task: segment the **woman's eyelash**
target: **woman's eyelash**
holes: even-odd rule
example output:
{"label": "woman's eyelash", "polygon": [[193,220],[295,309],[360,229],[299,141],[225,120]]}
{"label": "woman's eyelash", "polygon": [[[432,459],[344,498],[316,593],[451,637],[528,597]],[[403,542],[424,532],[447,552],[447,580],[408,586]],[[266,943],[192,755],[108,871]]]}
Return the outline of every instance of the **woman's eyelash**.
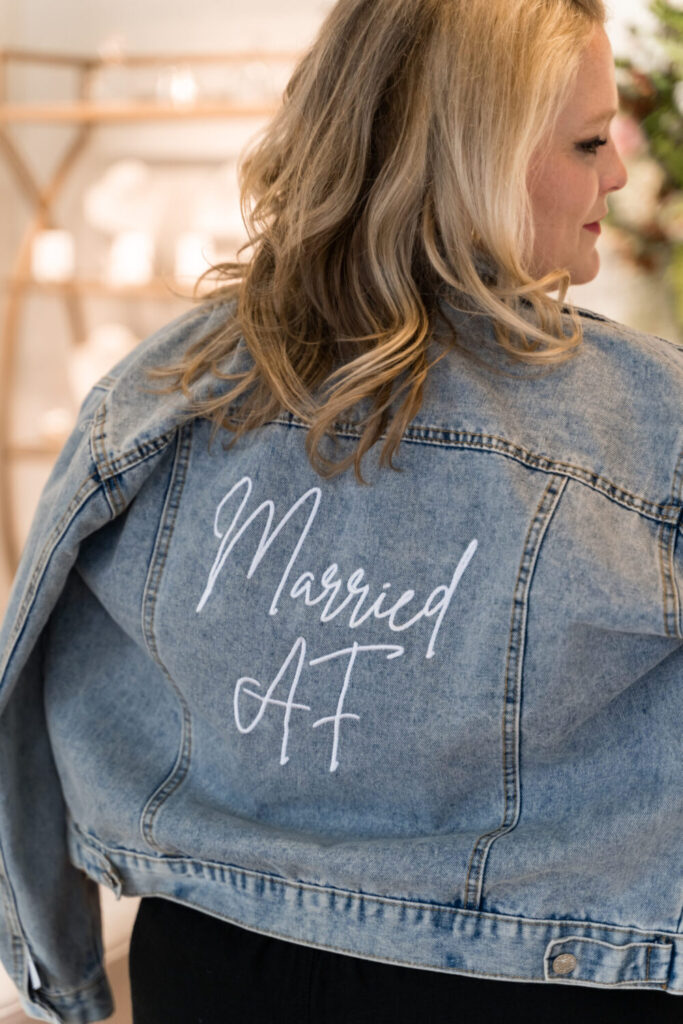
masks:
{"label": "woman's eyelash", "polygon": [[597,136],[596,138],[579,143],[578,147],[581,151],[592,154],[596,154],[599,147],[606,145],[608,140]]}

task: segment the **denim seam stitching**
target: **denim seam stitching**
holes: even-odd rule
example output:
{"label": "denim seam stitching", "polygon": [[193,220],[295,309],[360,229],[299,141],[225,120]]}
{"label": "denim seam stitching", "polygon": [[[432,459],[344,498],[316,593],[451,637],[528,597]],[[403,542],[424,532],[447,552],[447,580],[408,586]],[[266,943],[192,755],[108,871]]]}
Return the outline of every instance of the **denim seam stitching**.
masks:
{"label": "denim seam stitching", "polygon": [[15,981],[22,976],[25,957],[25,942],[18,913],[14,891],[11,886],[6,869],[6,859],[0,842],[0,866],[2,870],[2,876],[0,880],[0,892],[2,896],[2,903],[7,922],[10,928],[12,959],[12,976]]}
{"label": "denim seam stitching", "polygon": [[[28,954],[35,963],[36,957],[22,929],[16,906],[6,873],[3,870],[2,901],[11,930],[12,965],[12,977],[22,994],[24,986],[23,981],[24,969]],[[50,988],[48,984],[43,983],[37,997],[34,993],[30,1000],[46,1009],[52,1009],[44,1000],[44,996],[67,997],[89,989],[107,979],[100,956],[96,960],[95,973],[91,979],[83,985],[73,989],[65,990]],[[4,865],[4,856],[0,846],[0,859]]]}
{"label": "denim seam stitching", "polygon": [[[683,639],[683,604],[676,576],[675,555],[679,532],[683,531],[683,447],[679,453],[674,473],[672,492],[672,497],[679,507],[678,521],[669,532],[668,539],[668,564],[664,562],[665,552],[664,528],[662,529],[661,548],[663,582],[665,606],[664,610],[666,635],[674,636]],[[673,620],[673,631],[669,632],[670,620]],[[669,609],[668,601],[671,597],[671,609]],[[664,576],[668,569],[668,576]]]}
{"label": "denim seam stitching", "polygon": [[[43,577],[52,556],[67,531],[86,502],[100,490],[101,485],[95,473],[85,478],[59,520],[53,527],[43,545],[23,594],[7,646],[4,661],[0,668],[0,675],[4,675],[14,654],[17,642],[26,622]],[[4,868],[5,863],[4,856],[0,848],[0,859],[3,865],[2,876],[3,903],[8,912],[7,916],[13,930],[11,934],[14,978],[22,977],[28,944],[24,935],[9,878]],[[10,896],[14,902],[10,904]]]}
{"label": "denim seam stitching", "polygon": [[[504,975],[466,970],[442,968],[429,968],[437,973],[473,977],[530,982],[529,976]],[[609,988],[628,987],[636,989],[640,987],[637,982],[629,981],[615,982],[577,981],[541,978],[537,975],[540,980],[546,981],[550,984],[567,984],[576,986]],[[291,942],[291,937],[265,927],[247,928],[240,921],[225,915],[222,920],[258,934]],[[337,945],[320,945],[307,942],[302,944],[306,948],[316,950],[358,956],[358,951]],[[370,956],[372,962],[402,965],[424,969],[424,964],[407,959],[400,959],[389,957],[378,958]],[[648,984],[666,991],[668,985],[651,979]],[[149,895],[167,898],[167,894],[155,892]],[[662,944],[663,948],[673,948],[667,944]]]}
{"label": "denim seam stitching", "polygon": [[[558,951],[558,947],[565,946],[568,942],[583,943],[589,943],[600,946],[606,946],[611,949],[620,951],[632,948],[646,947],[645,977],[643,980],[666,991],[668,987],[667,981],[661,981],[651,977],[651,961],[653,949],[661,949],[667,951],[669,956],[669,962],[674,948],[672,943],[633,942],[617,945],[588,937],[579,935],[569,935],[549,941],[544,958],[544,969],[549,970],[551,961]],[[615,987],[620,985],[633,984],[632,980],[624,982],[604,983]],[[568,979],[579,985],[591,983],[589,981],[580,979]]]}
{"label": "denim seam stitching", "polygon": [[662,947],[668,949],[672,949],[672,944],[659,944],[645,941],[641,942],[631,942],[617,945],[613,943],[609,943],[602,940],[589,938],[581,935],[567,935],[549,942],[549,947],[553,947],[570,942],[589,942],[595,945],[606,946],[612,949],[621,950],[634,947],[635,948],[646,947],[650,953],[653,948]]}
{"label": "denim seam stitching", "polygon": [[668,637],[683,639],[683,628],[681,624],[681,600],[676,581],[675,566],[675,553],[678,531],[675,526],[668,527],[662,523],[659,533],[658,551],[662,590],[662,612],[664,628],[664,635]]}
{"label": "denim seam stitching", "polygon": [[519,741],[523,670],[528,602],[540,550],[553,518],[568,485],[568,478],[552,477],[539,500],[536,510],[530,521],[515,584],[509,642],[507,651],[502,721],[502,777],[504,804],[502,821],[498,827],[480,835],[474,844],[466,872],[463,903],[469,909],[479,909],[482,899],[485,868],[491,846],[497,839],[513,830],[518,821],[521,808],[521,788],[520,745]]}
{"label": "denim seam stitching", "polygon": [[[61,518],[53,527],[41,550],[40,554],[35,562],[33,571],[28,581],[11,631],[4,661],[0,665],[0,677],[4,675],[15,648],[18,637],[22,630],[49,560],[68,529],[77,516],[83,506],[101,488],[97,475],[91,475],[85,479],[69,503]],[[94,482],[96,486],[89,486]]]}
{"label": "denim seam stitching", "polygon": [[[474,434],[463,432],[452,433],[443,428],[431,426],[415,428],[427,433],[451,434],[452,438],[469,438],[470,440],[442,440],[425,437],[421,438],[407,431],[401,439],[408,443],[456,449],[490,451],[512,459],[532,469],[555,475],[567,475],[612,501],[649,518],[664,522],[675,522],[678,510],[674,505],[655,503],[640,495],[634,494],[607,478],[583,467],[568,463],[558,462],[546,456],[539,455],[496,435]],[[139,444],[110,459],[105,457],[107,471],[102,477],[113,476],[137,464],[163,448],[172,439],[178,427]],[[308,430],[306,424],[298,422],[290,413],[289,419],[276,418],[268,423]],[[336,430],[337,436],[358,440],[361,435],[356,429],[342,425]],[[144,451],[149,446],[153,451]],[[378,440],[385,439],[384,434]]]}
{"label": "denim seam stitching", "polygon": [[[405,433],[401,440],[409,443],[457,449],[490,451],[513,459],[530,468],[554,475],[567,475],[607,498],[648,517],[669,523],[676,520],[678,509],[675,505],[656,503],[629,491],[605,477],[581,466],[554,460],[547,456],[539,455],[520,445],[515,445],[498,435],[474,434],[466,431],[451,432],[439,427],[426,426],[419,429],[427,433],[451,434],[451,440],[445,440],[417,436],[413,433]],[[341,426],[336,432],[339,436],[356,439],[360,438],[359,432],[349,427]],[[278,419],[270,421],[283,426],[291,426],[307,429],[306,424]],[[385,439],[384,434],[378,440]]]}
{"label": "denim seam stitching", "polygon": [[[571,981],[570,979],[548,979],[545,975],[546,958],[544,956],[544,977],[538,979],[557,984],[568,984],[577,986],[626,987],[636,989],[643,986],[632,981],[616,982]],[[439,973],[452,974],[463,974],[467,976],[506,980],[530,981],[529,976],[518,976],[491,974],[484,972],[450,970],[443,968],[431,968]],[[262,926],[257,929],[245,925],[240,921],[225,914],[222,919],[250,931],[291,942],[292,937]],[[334,945],[328,946],[318,945],[306,942],[305,946],[309,948],[358,956],[357,951]],[[399,960],[391,957],[379,958],[369,957],[377,962],[395,963],[424,969],[424,964],[404,959]],[[666,983],[647,978],[643,980],[651,986],[666,991],[678,992],[682,990],[672,988]],[[525,925],[567,923],[586,926],[583,922],[538,922],[527,919],[514,919],[521,922]],[[466,911],[445,907],[455,913],[473,914],[480,918],[500,916],[480,912]],[[670,951],[674,948],[672,943],[663,942],[653,944],[659,948]],[[168,898],[168,893],[154,890],[144,895]],[[609,926],[600,926],[615,931],[626,931],[631,935],[630,931]],[[627,945],[643,945],[646,943],[628,943]],[[361,894],[349,893],[350,896],[357,896]],[[381,902],[393,902],[377,898]],[[587,939],[587,941],[600,941]]]}
{"label": "denim seam stitching", "polygon": [[[158,856],[120,846],[110,846],[91,834],[85,833],[76,822],[72,821],[70,827],[78,842],[87,848],[93,847],[103,856],[110,854],[121,854],[124,860],[149,862],[165,865],[169,863],[185,864],[194,869],[195,867],[216,869],[222,873],[232,873],[266,883],[274,883],[292,889],[339,896],[344,899],[365,900],[390,906],[458,915],[508,923],[543,927],[554,926],[571,926],[577,929],[596,929],[628,935],[658,936],[680,941],[683,937],[680,933],[657,929],[644,930],[599,922],[581,921],[570,919],[535,919],[434,903],[429,903],[340,889],[308,882],[294,881],[283,877],[223,863],[173,855]],[[110,860],[112,868],[116,869],[116,864]],[[672,943],[654,943],[660,946]]]}
{"label": "denim seam stitching", "polygon": [[180,424],[171,430],[140,443],[123,453],[105,458],[107,469],[103,474],[104,479],[117,476],[164,450],[186,424]]}
{"label": "denim seam stitching", "polygon": [[149,567],[143,595],[141,611],[143,633],[148,651],[163,672],[178,700],[181,712],[181,730],[176,760],[169,774],[153,792],[144,807],[140,819],[140,831],[142,838],[154,848],[159,849],[153,837],[154,820],[161,806],[182,782],[189,769],[192,745],[192,724],[190,710],[184,697],[160,656],[154,632],[154,619],[156,611],[156,600],[177,518],[180,501],[186,480],[192,441],[192,423],[178,431],[175,456]]}
{"label": "denim seam stitching", "polygon": [[97,973],[88,981],[81,985],[68,989],[57,989],[49,987],[47,984],[43,984],[38,992],[60,999],[75,996],[82,994],[86,994],[88,990],[99,986],[103,981],[107,981],[107,975],[101,962],[97,968]]}
{"label": "denim seam stitching", "polygon": [[107,409],[107,399],[105,398],[93,419],[90,434],[91,452],[93,460],[97,468],[104,488],[104,492],[113,515],[119,514],[125,507],[125,499],[117,478],[112,471],[105,446]]}

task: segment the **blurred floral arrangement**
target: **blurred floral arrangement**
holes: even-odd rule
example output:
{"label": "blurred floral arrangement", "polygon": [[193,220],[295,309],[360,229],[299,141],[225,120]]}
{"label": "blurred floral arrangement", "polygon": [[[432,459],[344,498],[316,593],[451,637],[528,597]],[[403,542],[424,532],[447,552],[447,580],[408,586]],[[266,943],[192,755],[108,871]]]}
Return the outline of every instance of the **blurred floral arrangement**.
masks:
{"label": "blurred floral arrangement", "polygon": [[656,20],[654,38],[647,36],[656,49],[648,53],[646,42],[637,28],[630,28],[635,42],[641,45],[643,59],[616,58],[621,112],[615,123],[614,134],[616,143],[628,167],[630,179],[628,189],[612,196],[609,222],[618,229],[623,253],[646,272],[664,276],[672,292],[676,318],[683,331],[683,0],[653,0],[648,7]]}

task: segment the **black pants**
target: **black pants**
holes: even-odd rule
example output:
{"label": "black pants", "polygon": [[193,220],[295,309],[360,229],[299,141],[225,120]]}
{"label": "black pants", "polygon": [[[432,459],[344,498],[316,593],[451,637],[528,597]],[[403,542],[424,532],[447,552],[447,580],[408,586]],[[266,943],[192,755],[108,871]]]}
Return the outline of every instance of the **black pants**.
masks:
{"label": "black pants", "polygon": [[129,958],[134,1024],[411,1024],[506,1024],[518,1016],[529,1024],[650,1024],[680,1024],[683,999],[659,992],[637,990],[621,991],[539,983],[492,981],[388,965],[314,949],[258,935],[166,899],[143,898],[134,926]]}

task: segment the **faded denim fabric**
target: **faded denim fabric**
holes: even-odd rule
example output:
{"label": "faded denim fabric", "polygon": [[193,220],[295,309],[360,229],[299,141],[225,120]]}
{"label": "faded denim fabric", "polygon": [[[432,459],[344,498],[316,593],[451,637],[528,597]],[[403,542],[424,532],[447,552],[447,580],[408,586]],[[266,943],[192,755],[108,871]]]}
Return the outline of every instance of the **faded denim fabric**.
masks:
{"label": "faded denim fabric", "polygon": [[[352,470],[327,482],[316,475],[306,457],[304,426],[287,413],[225,450],[204,419],[181,426],[182,398],[144,393],[144,369],[171,361],[228,312],[197,308],[155,333],[92,390],[41,498],[3,625],[0,672],[0,954],[33,1018],[56,1022],[98,1021],[112,1006],[103,967],[96,881],[120,895],[161,895],[269,935],[387,962],[495,979],[683,993],[683,539],[683,349],[581,310],[586,339],[576,359],[550,372],[513,363],[496,347],[489,323],[449,309],[463,342],[484,356],[481,366],[434,342],[422,409],[405,433],[395,462],[403,472],[379,468],[380,444],[363,460],[368,487],[357,485]],[[326,441],[331,457],[351,452],[358,430],[348,422]],[[233,368],[249,361],[241,344]]]}

